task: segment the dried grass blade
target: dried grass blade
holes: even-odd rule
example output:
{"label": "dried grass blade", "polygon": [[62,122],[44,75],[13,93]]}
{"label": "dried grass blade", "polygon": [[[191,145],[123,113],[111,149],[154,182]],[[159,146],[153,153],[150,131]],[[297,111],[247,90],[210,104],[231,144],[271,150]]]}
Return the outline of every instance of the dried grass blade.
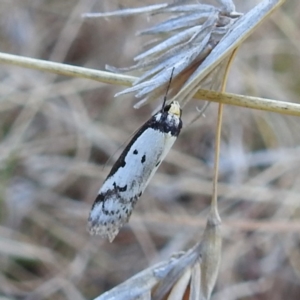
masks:
{"label": "dried grass blade", "polygon": [[200,4],[193,5],[195,4],[189,4],[180,6],[172,7],[167,7],[162,9],[155,13],[156,14],[168,12],[174,13],[191,12],[196,12],[194,11],[205,13],[211,13],[217,11],[218,11],[218,9],[212,5],[204,4],[198,3]]}
{"label": "dried grass blade", "polygon": [[208,219],[207,223],[202,240],[201,245],[201,293],[202,299],[209,300],[217,278],[221,257],[222,240],[220,227],[221,221],[213,214],[211,214]]}
{"label": "dried grass blade", "polygon": [[194,35],[201,27],[201,25],[199,25],[185,30],[176,34],[168,39],[161,42],[155,46],[144,52],[138,55],[134,58],[134,61],[137,61],[143,59],[148,56],[151,55],[155,54],[159,52],[162,52],[176,45],[177,44],[184,42]]}
{"label": "dried grass blade", "polygon": [[126,16],[155,11],[168,6],[168,3],[164,3],[162,4],[150,5],[150,6],[135,8],[124,9],[110,12],[104,13],[86,13],[82,14],[82,17],[85,18],[90,18],[107,17],[122,16]]}
{"label": "dried grass blade", "polygon": [[176,30],[183,28],[200,25],[204,23],[205,19],[210,17],[212,13],[205,13],[199,12],[201,13],[196,13],[182,16],[178,17],[172,18],[159,24],[144,30],[137,33],[140,35],[151,34],[155,34],[168,32]]}
{"label": "dried grass blade", "polygon": [[233,28],[211,52],[184,86],[172,100],[178,101],[183,105],[190,100],[191,94],[197,90],[202,80],[206,76],[226,57],[238,46],[259,26],[261,22],[279,6],[285,1],[283,0],[265,0],[257,5],[250,11],[238,20]]}
{"label": "dried grass blade", "polygon": [[116,299],[131,300],[141,296],[147,294],[155,284],[157,284],[160,279],[161,278],[154,273],[156,269],[167,270],[168,273],[169,269],[168,262],[162,262],[139,273],[134,276],[123,283],[108,291],[93,300],[107,300]]}
{"label": "dried grass blade", "polygon": [[179,279],[178,281],[173,287],[167,299],[170,300],[182,300],[186,292],[186,290],[190,281],[191,277],[191,268],[187,268],[187,269],[184,273]]}
{"label": "dried grass blade", "polygon": [[191,278],[190,289],[190,295],[189,300],[198,300],[200,299],[201,291],[201,274],[200,261],[198,262],[196,262],[194,266],[193,266]]}

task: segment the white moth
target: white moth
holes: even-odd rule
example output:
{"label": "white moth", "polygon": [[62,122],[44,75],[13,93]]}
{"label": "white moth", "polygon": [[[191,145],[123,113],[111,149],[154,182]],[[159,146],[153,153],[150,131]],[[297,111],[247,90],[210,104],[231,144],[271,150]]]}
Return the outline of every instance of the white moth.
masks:
{"label": "white moth", "polygon": [[181,109],[179,103],[174,101],[167,105],[162,107],[161,111],[154,115],[139,129],[113,166],[111,170],[99,191],[98,195],[91,209],[88,221],[88,228],[91,234],[99,234],[101,237],[108,238],[111,243],[122,226],[127,222],[138,199],[142,194],[154,174],[174,143],[178,136],[182,127],[181,114]]}

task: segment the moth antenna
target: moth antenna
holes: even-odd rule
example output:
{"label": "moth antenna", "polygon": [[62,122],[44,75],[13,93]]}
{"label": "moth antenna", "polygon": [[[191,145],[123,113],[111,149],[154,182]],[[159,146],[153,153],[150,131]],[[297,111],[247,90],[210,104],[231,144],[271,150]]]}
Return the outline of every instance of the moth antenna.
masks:
{"label": "moth antenna", "polygon": [[175,69],[175,67],[173,67],[172,70],[168,85],[167,87],[166,94],[165,94],[162,106],[162,112],[164,108],[167,100],[168,91],[169,91],[173,76],[174,71]]}

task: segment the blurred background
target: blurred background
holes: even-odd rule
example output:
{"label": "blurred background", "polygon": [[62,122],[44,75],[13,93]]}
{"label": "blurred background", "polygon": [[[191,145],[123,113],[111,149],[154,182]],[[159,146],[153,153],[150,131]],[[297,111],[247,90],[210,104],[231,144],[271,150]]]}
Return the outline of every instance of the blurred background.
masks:
{"label": "blurred background", "polygon": [[[184,128],[176,143],[139,201],[128,225],[123,228],[113,243],[89,235],[86,230],[88,213],[100,187],[111,166],[134,131],[150,117],[159,102],[146,105],[138,110],[133,109],[134,95],[114,98],[114,94],[124,88],[83,79],[65,77],[8,65],[1,65],[0,78],[0,299],[90,299],[113,287],[145,268],[195,244],[201,238],[211,197],[214,140],[216,123],[217,104],[210,104],[205,117]],[[236,299],[253,300],[300,299],[300,118],[230,106],[225,106],[222,140],[219,198],[224,240],[221,269],[212,299]],[[134,32],[148,27],[157,21],[157,17],[141,16],[85,20],[81,18],[81,13],[113,10],[150,4],[155,1],[117,0],[74,0],[30,1],[2,0],[0,4],[0,51],[15,54],[103,70],[106,64],[121,67],[131,66],[133,57],[139,53],[146,38],[136,37]],[[288,1],[261,26],[241,47],[231,69],[227,91],[235,93],[299,103],[300,2]],[[185,126],[197,115],[196,107],[200,101],[189,102],[182,113]],[[237,11],[245,13],[259,1],[235,1]]]}

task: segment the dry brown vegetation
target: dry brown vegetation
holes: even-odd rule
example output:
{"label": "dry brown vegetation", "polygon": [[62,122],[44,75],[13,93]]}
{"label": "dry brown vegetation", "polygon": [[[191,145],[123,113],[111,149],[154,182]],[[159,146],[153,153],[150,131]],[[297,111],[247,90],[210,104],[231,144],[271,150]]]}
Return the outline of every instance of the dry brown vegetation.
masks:
{"label": "dry brown vegetation", "polygon": [[[128,226],[124,227],[112,244],[98,238],[89,236],[86,230],[88,212],[111,163],[103,167],[110,156],[117,157],[115,152],[150,115],[159,103],[152,103],[138,110],[132,109],[135,99],[131,94],[114,99],[114,94],[123,88],[82,79],[65,77],[8,65],[1,65],[0,108],[0,299],[90,299],[111,288],[150,265],[167,258],[175,252],[187,249],[202,237],[211,196],[211,185],[217,104],[210,104],[205,117],[186,127],[138,203]],[[225,106],[220,166],[219,209],[223,224],[223,238],[222,261],[216,287],[212,299],[274,300],[299,299],[300,289],[300,212],[299,169],[300,118],[230,106]],[[156,20],[145,16],[84,20],[79,15],[89,11],[108,11],[130,6],[145,5],[147,1],[58,1],[5,0],[0,3],[0,23],[1,51],[10,53],[103,70],[106,64],[122,67],[132,64],[131,58],[139,53],[145,38],[134,37],[136,31],[147,27]],[[240,48],[231,69],[227,91],[242,94],[299,103],[300,3],[290,0],[266,21]],[[194,100],[184,108],[183,119],[185,126],[197,115],[196,107],[201,102]],[[235,1],[238,11],[246,12],[254,5],[251,1]]]}

